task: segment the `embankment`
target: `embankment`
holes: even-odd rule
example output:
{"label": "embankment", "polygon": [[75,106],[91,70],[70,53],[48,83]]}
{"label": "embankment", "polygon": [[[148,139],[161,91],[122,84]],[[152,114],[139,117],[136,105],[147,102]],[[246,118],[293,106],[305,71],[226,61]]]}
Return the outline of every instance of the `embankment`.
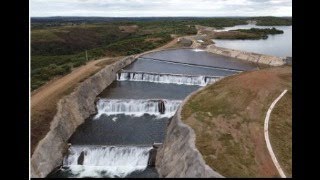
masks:
{"label": "embankment", "polygon": [[260,54],[249,52],[225,48],[214,46],[216,45],[209,45],[208,47],[207,45],[206,51],[216,54],[217,54],[238,59],[252,62],[264,64],[272,66],[280,66],[285,64],[287,62],[282,58],[278,57],[269,55]]}
{"label": "embankment", "polygon": [[195,134],[192,128],[185,124],[181,120],[181,111],[183,106],[188,100],[192,95],[198,92],[204,88],[200,88],[200,89],[194,92],[187,97],[180,106],[175,114],[170,121],[167,128],[166,135],[164,142],[158,150],[156,161],[156,167],[161,178],[165,178],[176,177],[174,178],[191,177],[199,177],[203,178],[208,177],[222,177],[221,175],[210,168],[205,162],[202,156],[195,146]]}
{"label": "embankment", "polygon": [[115,80],[117,71],[130,64],[137,58],[134,56],[129,56],[105,67],[97,73],[86,80],[77,87],[74,92],[67,96],[66,96],[59,101],[57,107],[57,113],[53,119],[50,126],[50,130],[42,140],[38,144],[31,158],[31,177],[45,177],[56,167],[62,163],[63,156],[67,149],[67,143],[69,138],[74,132],[79,125],[83,123],[86,118],[95,113],[95,108],[94,103],[96,96],[100,93]]}

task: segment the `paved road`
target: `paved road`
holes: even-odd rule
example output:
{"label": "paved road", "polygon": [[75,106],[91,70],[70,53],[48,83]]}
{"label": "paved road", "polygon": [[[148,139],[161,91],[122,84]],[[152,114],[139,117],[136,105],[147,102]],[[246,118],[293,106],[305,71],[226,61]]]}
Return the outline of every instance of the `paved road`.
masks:
{"label": "paved road", "polygon": [[273,162],[277,169],[279,173],[282,178],[286,178],[286,176],[283,171],[278,161],[277,160],[272,148],[269,137],[268,130],[268,125],[271,113],[274,107],[279,100],[284,96],[287,91],[287,89],[283,91],[278,98],[275,99],[269,108],[266,115],[264,126],[264,131],[265,139],[269,153],[271,157]]}

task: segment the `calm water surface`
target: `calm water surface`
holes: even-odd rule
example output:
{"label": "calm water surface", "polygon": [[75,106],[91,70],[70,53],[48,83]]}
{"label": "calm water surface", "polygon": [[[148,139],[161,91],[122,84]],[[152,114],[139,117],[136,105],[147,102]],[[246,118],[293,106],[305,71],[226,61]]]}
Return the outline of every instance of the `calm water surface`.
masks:
{"label": "calm water surface", "polygon": [[227,57],[203,51],[197,51],[190,49],[177,49],[175,50],[171,50],[161,51],[149,54],[142,56],[144,58],[152,58],[166,60],[177,62],[194,64],[214,67],[229,68],[234,69],[249,70],[255,67],[255,66],[248,62],[242,61],[229,57]]}
{"label": "calm water surface", "polygon": [[292,57],[292,26],[256,26],[252,24],[248,24],[250,25],[242,25],[231,27],[225,28],[224,31],[229,30],[241,29],[260,28],[270,28],[274,27],[276,28],[284,31],[284,34],[270,35],[269,35],[267,39],[255,40],[213,40],[216,44],[216,46],[234,49],[263,54],[272,55],[280,57],[288,57],[286,56]]}
{"label": "calm water surface", "polygon": [[78,127],[76,132],[74,133],[70,139],[70,143],[74,145],[152,145],[154,142],[159,143],[163,141],[168,120],[168,118],[159,118],[153,115],[146,114],[142,116],[138,117],[122,114],[117,115],[108,115],[110,116],[103,115],[99,118],[95,119],[92,117],[90,118],[84,123]]}

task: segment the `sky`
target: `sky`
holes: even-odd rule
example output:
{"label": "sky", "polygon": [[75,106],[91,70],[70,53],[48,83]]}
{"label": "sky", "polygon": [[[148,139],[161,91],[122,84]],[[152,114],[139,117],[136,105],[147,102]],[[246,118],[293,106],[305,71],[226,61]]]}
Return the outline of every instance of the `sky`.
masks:
{"label": "sky", "polygon": [[206,17],[229,16],[292,16],[292,0],[30,0],[30,17],[37,17],[60,16],[89,16],[112,17],[168,17],[187,16],[189,17],[193,16],[200,17],[206,16]]}

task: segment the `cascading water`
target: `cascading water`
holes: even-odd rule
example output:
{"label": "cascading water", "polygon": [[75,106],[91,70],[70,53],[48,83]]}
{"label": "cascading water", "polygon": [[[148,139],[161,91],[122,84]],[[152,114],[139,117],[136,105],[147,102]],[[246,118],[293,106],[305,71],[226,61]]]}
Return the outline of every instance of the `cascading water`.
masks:
{"label": "cascading water", "polygon": [[[131,173],[137,171],[142,171],[146,169],[148,165],[149,156],[149,152],[153,147],[135,147],[131,146],[119,147],[108,146],[110,147],[96,146],[70,146],[68,155],[64,158],[63,166],[68,168],[75,177],[125,177]],[[81,163],[80,164],[79,159],[81,159]]]}
{"label": "cascading water", "polygon": [[166,100],[168,99],[161,100],[141,99],[143,100],[135,99],[100,99],[97,103],[97,108],[98,112],[96,116],[95,115],[95,119],[100,117],[103,114],[107,115],[122,114],[138,116],[141,116],[146,113],[146,114],[155,115],[162,117],[169,117],[173,116],[182,101],[180,100]]}
{"label": "cascading water", "polygon": [[[127,98],[142,98],[140,99],[101,99],[96,103],[97,110],[97,114],[94,119],[98,118],[102,115],[109,116],[96,121],[91,121],[83,128],[79,128],[70,142],[73,143],[63,161],[63,167],[56,170],[55,175],[59,175],[60,171],[62,176],[73,177],[133,177],[140,174],[143,176],[150,175],[153,177],[159,177],[159,175],[154,167],[155,164],[156,150],[151,147],[155,142],[162,143],[168,118],[174,115],[182,101],[180,100],[170,100],[168,98],[176,99],[183,99],[184,96],[178,96],[182,90],[172,92],[166,87],[177,86],[182,89],[193,89],[198,88],[193,86],[204,86],[208,84],[213,83],[222,78],[221,76],[213,76],[220,74],[226,75],[242,72],[243,70],[225,67],[211,66],[198,64],[191,61],[175,61],[165,57],[154,58],[152,57],[140,57],[143,61],[137,65],[139,71],[134,72],[130,72],[128,68],[117,73],[117,81],[132,81],[151,82],[149,83],[139,83],[125,82],[117,84],[145,84],[142,89],[143,93],[148,90],[145,86],[154,86],[160,90],[153,93],[153,88],[150,88],[151,93],[146,96],[132,92],[132,89],[125,89],[130,86],[117,87],[116,90],[123,89],[113,98],[124,98],[123,94],[128,94]],[[159,72],[140,72],[145,70],[148,71],[150,65],[157,66],[154,70]],[[157,92],[166,92],[174,94],[171,96],[164,95],[159,96]],[[168,99],[142,99],[145,98],[161,98],[163,97]],[[160,121],[148,121],[159,117]],[[107,96],[99,96],[102,97],[114,97],[106,92]],[[140,116],[138,117],[127,117],[126,115]],[[195,52],[204,51],[195,48]],[[163,71],[160,70],[167,67],[171,67]],[[153,174],[149,169],[153,169],[155,173]],[[84,138],[79,141],[76,137]],[[105,145],[119,145],[117,146],[102,146]],[[177,85],[191,85],[189,87]],[[111,85],[110,92],[114,90]],[[164,83],[162,84],[151,84],[153,83]],[[147,144],[149,146],[138,146]],[[188,69],[191,73],[188,76]],[[110,122],[110,119],[117,122]],[[90,144],[100,144],[98,146]],[[182,68],[178,71],[177,72],[177,68]],[[181,56],[182,59],[187,56]],[[131,133],[135,131],[140,133]],[[133,67],[131,71],[135,71]],[[126,125],[125,129],[122,125]],[[144,114],[150,114],[150,116]]]}
{"label": "cascading water", "polygon": [[164,83],[171,83],[176,84],[205,86],[206,85],[214,82],[221,78],[221,77],[201,76],[179,75],[181,74],[164,74],[158,73],[138,72],[121,72],[117,74],[117,80],[120,81],[141,81],[145,82]]}

